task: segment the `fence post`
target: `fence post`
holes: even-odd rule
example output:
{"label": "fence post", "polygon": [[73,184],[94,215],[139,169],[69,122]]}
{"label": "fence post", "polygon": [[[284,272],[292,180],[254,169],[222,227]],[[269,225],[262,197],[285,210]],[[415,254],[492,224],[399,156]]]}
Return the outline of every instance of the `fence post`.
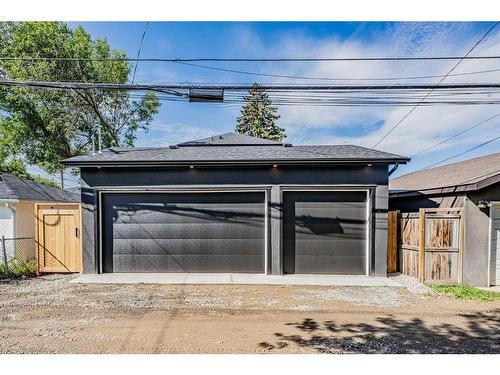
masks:
{"label": "fence post", "polygon": [[2,243],[2,250],[3,258],[4,272],[7,278],[8,276],[9,278],[9,273],[8,266],[6,250],[5,242],[5,238],[2,234],[2,239],[1,237]]}
{"label": "fence post", "polygon": [[425,231],[426,219],[425,221],[426,209],[419,209],[419,243],[418,266],[418,279],[422,284],[425,280]]}

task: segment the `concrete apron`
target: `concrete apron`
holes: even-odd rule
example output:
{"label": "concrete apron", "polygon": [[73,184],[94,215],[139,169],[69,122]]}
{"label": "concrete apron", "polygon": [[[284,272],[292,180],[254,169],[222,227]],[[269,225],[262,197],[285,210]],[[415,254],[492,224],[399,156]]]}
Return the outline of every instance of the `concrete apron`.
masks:
{"label": "concrete apron", "polygon": [[270,275],[252,274],[184,273],[107,273],[103,274],[83,274],[72,280],[72,283],[118,284],[228,284],[251,285],[261,284],[268,285],[341,286],[384,287],[399,287],[403,288],[404,286],[388,278],[382,277],[337,275]]}

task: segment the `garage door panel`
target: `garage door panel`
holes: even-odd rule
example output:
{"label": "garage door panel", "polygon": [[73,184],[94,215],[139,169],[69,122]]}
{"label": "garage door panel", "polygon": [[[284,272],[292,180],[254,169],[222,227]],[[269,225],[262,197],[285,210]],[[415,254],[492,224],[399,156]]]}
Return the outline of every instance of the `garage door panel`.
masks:
{"label": "garage door panel", "polygon": [[357,225],[342,225],[341,230],[332,230],[330,224],[322,224],[320,223],[312,224],[307,228],[300,225],[296,225],[295,232],[295,237],[297,240],[320,239],[330,240],[341,239],[351,239],[364,240],[366,233],[364,222],[361,222]]}
{"label": "garage door panel", "polygon": [[261,223],[262,212],[256,211],[256,207],[250,207],[240,204],[225,208],[220,206],[204,207],[200,207],[195,203],[188,206],[171,205],[164,207],[153,207],[150,205],[136,205],[132,204],[130,208],[126,206],[115,206],[116,213],[114,220],[115,223],[154,223],[163,222],[184,224],[187,223],[207,223],[218,222],[225,223],[229,222],[240,223]]}
{"label": "garage door panel", "polygon": [[337,255],[341,256],[345,255],[357,257],[364,257],[366,250],[363,243],[361,245],[359,240],[348,240],[344,239],[330,240],[320,240],[315,239],[311,240],[295,240],[296,246],[295,255],[308,255],[312,256],[324,254],[325,255],[337,256]]}
{"label": "garage door panel", "polygon": [[195,235],[200,239],[216,239],[220,238],[227,239],[244,237],[251,239],[262,239],[263,224],[259,223],[254,225],[246,225],[242,223],[232,223],[230,226],[225,223],[207,223],[199,226],[194,230],[192,225],[176,223],[132,224],[114,223],[114,235],[115,239],[148,239],[152,238],[165,239],[187,239]]}
{"label": "garage door panel", "polygon": [[104,194],[103,202],[104,231],[103,240],[103,272],[236,272],[265,273],[265,194],[261,192],[228,192],[224,193],[142,193]]}
{"label": "garage door panel", "polygon": [[343,192],[339,191],[320,191],[312,192],[284,192],[284,273],[356,274],[364,274],[366,265],[366,242],[367,238],[366,219],[366,192],[362,191]]}
{"label": "garage door panel", "polygon": [[212,254],[216,255],[229,254],[238,255],[253,254],[261,256],[262,252],[263,241],[258,243],[251,239],[209,239],[205,240],[189,239],[179,241],[176,239],[154,239],[156,240],[144,239],[140,240],[136,239],[130,240],[115,240],[113,254],[132,254],[136,253],[147,254],[173,254],[180,255],[184,254],[188,255],[195,254]]}
{"label": "garage door panel", "polygon": [[335,256],[329,255],[303,256],[298,255],[297,262],[295,269],[295,273],[300,274],[304,274],[311,273],[311,270],[315,270],[315,273],[326,274],[342,274],[346,275],[351,274],[355,275],[358,274],[364,274],[365,270],[364,265],[360,263],[358,257],[342,256],[335,255]]}
{"label": "garage door panel", "polygon": [[[199,255],[167,256],[153,254],[155,255],[144,256],[139,253],[134,255],[115,255],[114,266],[114,272],[166,272],[165,269],[172,273],[211,272],[227,272],[228,267],[234,272],[248,272],[248,268],[262,270],[261,256],[239,255],[227,256]],[[133,271],[130,268],[131,261],[134,265]]]}

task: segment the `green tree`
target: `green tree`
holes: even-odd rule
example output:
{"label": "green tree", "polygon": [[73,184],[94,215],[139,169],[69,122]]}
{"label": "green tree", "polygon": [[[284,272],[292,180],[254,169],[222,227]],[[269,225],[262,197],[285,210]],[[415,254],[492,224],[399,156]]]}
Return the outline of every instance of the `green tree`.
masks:
{"label": "green tree", "polygon": [[[126,91],[86,90],[60,90],[37,88],[0,86],[0,161],[21,160],[25,163],[39,166],[50,174],[61,170],[61,161],[66,158],[91,152],[97,141],[98,128],[101,129],[103,147],[133,146],[138,130],[146,131],[160,105],[154,93],[146,94],[135,100]],[[10,79],[21,80],[119,83],[126,83],[131,69],[130,63],[126,61],[124,52],[112,49],[105,39],[94,39],[81,27],[70,29],[64,22],[1,22],[0,27],[0,56],[45,58],[50,57],[64,58],[61,60],[0,60],[0,74]],[[75,57],[82,60],[67,60]]]}
{"label": "green tree", "polygon": [[250,89],[248,95],[244,97],[245,103],[241,111],[241,115],[237,118],[236,132],[247,135],[272,140],[281,141],[286,138],[285,129],[278,126],[276,122],[280,117],[277,112],[277,107],[273,106],[268,94],[258,83],[254,83]]}
{"label": "green tree", "polygon": [[[12,159],[7,162],[0,162],[0,172],[6,172],[19,177],[32,180],[39,183],[55,187],[57,187],[57,183],[53,180],[45,178],[40,176],[32,175],[28,173],[24,164],[22,161],[16,159]],[[1,179],[1,173],[0,175],[0,181]]]}

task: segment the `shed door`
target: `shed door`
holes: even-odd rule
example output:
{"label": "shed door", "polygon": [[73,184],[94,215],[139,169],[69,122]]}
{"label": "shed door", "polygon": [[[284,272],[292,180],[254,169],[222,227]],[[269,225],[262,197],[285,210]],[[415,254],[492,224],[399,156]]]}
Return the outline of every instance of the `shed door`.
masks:
{"label": "shed door", "polygon": [[491,274],[490,285],[500,285],[500,206],[491,206],[491,226],[492,230],[491,235],[491,249],[490,266]]}
{"label": "shed door", "polygon": [[367,236],[366,209],[367,205],[366,192],[334,192],[284,192],[284,273],[313,274],[366,274],[366,246]]}
{"label": "shed door", "polygon": [[36,217],[37,223],[37,250],[36,254],[38,262],[38,272],[82,272],[82,258],[80,234],[80,211],[79,206],[63,205],[56,206],[44,205],[38,205]]}
{"label": "shed door", "polygon": [[265,273],[265,194],[261,192],[227,192],[225,193],[124,193],[103,195],[103,272],[220,272]]}

